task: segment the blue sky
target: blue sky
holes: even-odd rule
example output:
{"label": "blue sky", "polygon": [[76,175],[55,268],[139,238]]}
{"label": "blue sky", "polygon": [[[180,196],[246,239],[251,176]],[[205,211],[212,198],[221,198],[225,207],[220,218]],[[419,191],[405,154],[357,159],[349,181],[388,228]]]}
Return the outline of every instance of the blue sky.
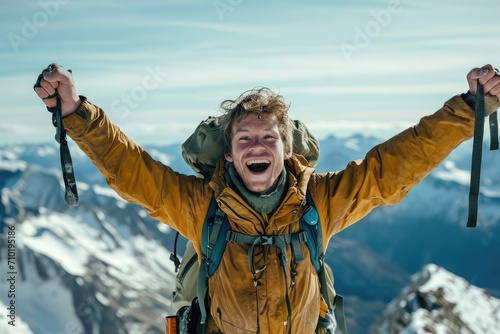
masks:
{"label": "blue sky", "polygon": [[498,0],[463,1],[342,1],[252,0],[103,1],[51,0],[4,2],[0,14],[0,49],[2,96],[0,131],[0,144],[15,142],[52,142],[54,133],[50,117],[32,90],[32,86],[39,72],[51,62],[57,62],[74,71],[78,92],[105,109],[113,121],[138,143],[181,143],[201,120],[217,113],[220,102],[257,86],[267,86],[281,93],[291,105],[290,115],[305,122],[318,137],[323,138],[331,133],[342,136],[359,132],[387,137],[417,122],[419,118],[436,110],[450,97],[467,90],[465,77],[470,68],[490,63],[500,67],[500,22],[498,18],[500,4]]}

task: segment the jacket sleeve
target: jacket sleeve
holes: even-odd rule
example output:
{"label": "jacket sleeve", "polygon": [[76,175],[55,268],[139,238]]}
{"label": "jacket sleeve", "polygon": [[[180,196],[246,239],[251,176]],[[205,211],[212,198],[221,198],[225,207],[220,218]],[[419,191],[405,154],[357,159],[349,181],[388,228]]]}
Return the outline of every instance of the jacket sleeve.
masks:
{"label": "jacket sleeve", "polygon": [[201,234],[201,226],[196,222],[200,220],[194,213],[202,209],[204,205],[208,206],[212,194],[207,191],[207,182],[192,176],[180,174],[152,158],[149,154],[127,137],[117,126],[113,125],[105,114],[103,110],[86,100],[76,112],[64,118],[63,122],[67,133],[90,159],[105,177],[108,185],[127,201],[141,205],[154,218],[170,226],[192,241]]}
{"label": "jacket sleeve", "polygon": [[385,142],[374,147],[368,152],[363,160],[350,162],[342,172],[317,174],[312,179],[314,186],[310,188],[317,206],[321,209],[320,217],[323,223],[325,241],[329,240],[331,236],[361,219],[377,206],[397,204],[406,196],[408,192],[445,159],[451,151],[464,141],[472,137],[474,124],[474,112],[460,96],[456,96],[445,103],[443,107],[432,115],[422,118],[418,124],[404,131]]}

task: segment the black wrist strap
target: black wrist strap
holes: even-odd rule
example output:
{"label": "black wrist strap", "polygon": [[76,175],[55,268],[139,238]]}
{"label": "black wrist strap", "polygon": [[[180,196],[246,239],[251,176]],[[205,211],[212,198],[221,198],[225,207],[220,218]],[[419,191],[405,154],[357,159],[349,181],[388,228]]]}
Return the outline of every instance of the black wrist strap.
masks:
{"label": "black wrist strap", "polygon": [[470,189],[469,194],[469,207],[467,227],[471,228],[475,228],[477,224],[478,198],[479,194],[480,179],[482,152],[482,150],[484,131],[485,107],[484,92],[482,85],[477,82],[477,90],[475,96],[475,119],[472,156]]}
{"label": "black wrist strap", "polygon": [[63,125],[62,118],[61,104],[60,97],[56,91],[55,96],[57,102],[55,107],[51,108],[47,107],[48,111],[52,113],[52,122],[56,129],[55,139],[60,145],[60,157],[62,173],[65,186],[65,203],[72,206],[78,206],[78,195],[72,160],[66,137],[66,132]]}
{"label": "black wrist strap", "polygon": [[[482,153],[484,132],[484,124],[486,112],[485,97],[483,86],[478,81],[477,86],[477,91],[475,97],[475,120],[473,144],[470,187],[469,196],[469,207],[467,227],[474,228],[477,226],[478,206]],[[489,124],[491,139],[490,146],[490,150],[496,150],[499,148],[498,135],[498,117],[496,111],[489,116]]]}

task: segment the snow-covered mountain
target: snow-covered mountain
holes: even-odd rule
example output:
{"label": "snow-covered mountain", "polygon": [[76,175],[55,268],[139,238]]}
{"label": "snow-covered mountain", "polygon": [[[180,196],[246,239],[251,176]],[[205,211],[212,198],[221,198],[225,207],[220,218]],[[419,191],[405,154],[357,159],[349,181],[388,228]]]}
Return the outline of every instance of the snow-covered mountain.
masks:
{"label": "snow-covered mountain", "polygon": [[485,290],[472,285],[462,278],[455,275],[440,267],[433,264],[428,264],[420,271],[412,276],[409,285],[404,288],[398,297],[393,300],[384,311],[382,316],[373,328],[371,334],[421,334],[428,333],[445,334],[449,333],[458,334],[500,334],[500,299],[494,298]]}
{"label": "snow-covered mountain", "polygon": [[[166,245],[172,245],[171,230],[151,219],[142,208],[125,202],[103,185],[79,182],[80,204],[77,208],[69,207],[62,202],[60,170],[22,162],[10,163],[2,159],[1,179],[2,186],[0,214],[3,234],[0,240],[0,262],[2,269],[13,264],[13,283],[2,279],[0,286],[1,291],[15,290],[14,299],[2,292],[0,299],[5,305],[15,301],[16,326],[9,326],[9,333],[18,333],[23,323],[34,333],[163,333],[163,317],[175,311],[169,306],[174,284],[174,271]],[[6,227],[15,227],[15,254],[7,253],[6,231],[13,231]]]}
{"label": "snow-covered mountain", "polygon": [[[8,316],[6,321],[4,321],[0,322],[0,331],[1,333],[10,334],[10,333],[14,334],[31,334],[33,333],[30,329],[28,325],[20,318],[22,317],[17,316],[14,322],[10,324],[8,323],[12,321]],[[3,310],[8,310],[8,308],[0,299],[0,308]]]}
{"label": "snow-covered mountain", "polygon": [[[381,254],[400,266],[408,273],[416,272],[427,263],[435,263],[465,278],[475,285],[490,289],[495,295],[500,296],[500,214],[500,151],[490,151],[486,142],[483,151],[483,165],[481,177],[481,191],[479,199],[478,228],[474,229],[466,228],[468,212],[468,197],[470,177],[471,153],[471,142],[469,141],[458,148],[435,170],[414,189],[407,196],[401,203],[395,206],[377,208],[359,223],[343,231],[339,236],[355,240],[376,253]],[[335,164],[332,169],[344,168],[335,155],[336,151],[347,160],[362,158],[367,149],[377,143],[376,139],[357,136],[348,139],[347,144],[333,137],[321,142],[321,148]],[[321,156],[318,171],[328,170],[328,163]]]}
{"label": "snow-covered mountain", "polygon": [[[7,268],[7,226],[15,226],[16,256],[16,315],[20,327],[6,326],[10,333],[21,333],[21,327],[28,333],[163,333],[163,317],[174,311],[169,307],[175,273],[169,257],[173,246],[173,232],[147,216],[142,208],[125,202],[109,190],[102,176],[83,154],[75,147],[71,148],[81,204],[76,208],[64,205],[58,148],[55,143],[37,145],[19,144],[0,147],[0,186],[1,192],[0,215],[0,267]],[[467,174],[470,164],[470,147],[464,146],[428,177],[398,207],[377,209],[362,222],[348,229],[331,240],[326,260],[333,267],[337,291],[345,296],[348,326],[351,334],[366,333],[386,306],[407,283],[411,273],[418,271],[425,263],[435,263],[461,276],[476,285],[490,290],[493,295],[500,296],[500,197],[500,175],[493,167],[500,165],[500,154],[485,152],[478,229],[466,229],[468,181]],[[375,138],[356,136],[346,139],[331,137],[321,141],[321,156],[317,172],[342,169],[350,160],[362,158],[365,152],[379,141]],[[179,145],[145,147],[155,158],[183,173],[192,173],[183,161]],[[0,293],[0,302],[8,306],[11,301],[6,293]],[[6,291],[9,287],[5,279],[1,279],[0,291]]]}

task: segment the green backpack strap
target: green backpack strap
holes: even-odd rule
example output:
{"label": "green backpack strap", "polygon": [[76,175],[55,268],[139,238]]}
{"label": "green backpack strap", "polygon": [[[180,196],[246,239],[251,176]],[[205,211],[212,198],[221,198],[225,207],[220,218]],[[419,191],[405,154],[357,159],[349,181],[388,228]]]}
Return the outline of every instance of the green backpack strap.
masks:
{"label": "green backpack strap", "polygon": [[258,236],[252,236],[232,231],[228,231],[226,238],[227,242],[238,242],[250,245],[248,252],[248,264],[251,271],[254,274],[263,270],[265,268],[255,268],[253,258],[254,250],[255,246],[272,245],[278,247],[281,252],[280,258],[285,267],[288,262],[286,249],[286,245],[290,244],[293,249],[297,249],[302,259],[303,257],[299,244],[307,242],[305,232],[301,232],[292,234],[280,235],[272,235],[268,236],[264,235]]}
{"label": "green backpack strap", "polygon": [[335,308],[336,306],[335,312],[337,316],[337,322],[338,328],[342,334],[348,334],[346,322],[346,320],[344,308],[344,297],[341,295],[336,294],[335,298],[335,302],[334,300]]}
{"label": "green backpack strap", "polygon": [[229,230],[229,224],[224,221],[228,219],[219,207],[215,197],[213,197],[203,225],[202,238],[202,262],[199,269],[197,290],[199,307],[200,307],[201,319],[200,324],[205,324],[207,317],[207,311],[208,305],[206,305],[207,300],[206,296],[208,291],[208,279],[212,276],[219,265],[223,253],[225,249],[226,242],[225,238],[220,238],[219,235],[224,235],[224,231]]}
{"label": "green backpack strap", "polygon": [[[322,244],[322,233],[321,226],[318,214],[311,196],[309,192],[306,193],[306,206],[300,221],[301,230],[305,232],[307,236],[306,244],[310,252],[311,260],[317,271],[321,287],[321,294],[324,300],[333,313],[335,312],[338,328],[342,334],[348,334],[345,317],[344,308],[344,300],[343,296],[336,294],[333,288],[334,283],[332,269],[324,262],[324,254]],[[328,319],[335,315],[327,313],[327,318],[318,320],[318,325],[324,328],[327,328],[329,333],[333,333],[332,323],[334,323],[334,319]]]}
{"label": "green backpack strap", "polygon": [[[288,260],[287,256],[286,245],[290,244],[292,248],[300,248],[300,246],[292,246],[292,243],[305,243],[305,233],[301,232],[283,235],[266,235],[252,236],[232,231],[229,231],[226,238],[227,242],[233,242],[244,243],[250,246],[248,252],[248,263],[250,270],[254,276],[254,284],[256,288],[258,286],[258,282],[254,275],[266,269],[266,266],[259,268],[256,267],[254,261],[254,252],[255,246],[274,246],[280,248],[280,258],[279,256],[283,272],[287,266]],[[292,312],[288,291],[285,291],[285,299],[287,307],[287,314],[288,318],[291,318]],[[288,286],[286,274],[283,275],[284,281],[284,286]],[[294,281],[291,282],[294,286]]]}

